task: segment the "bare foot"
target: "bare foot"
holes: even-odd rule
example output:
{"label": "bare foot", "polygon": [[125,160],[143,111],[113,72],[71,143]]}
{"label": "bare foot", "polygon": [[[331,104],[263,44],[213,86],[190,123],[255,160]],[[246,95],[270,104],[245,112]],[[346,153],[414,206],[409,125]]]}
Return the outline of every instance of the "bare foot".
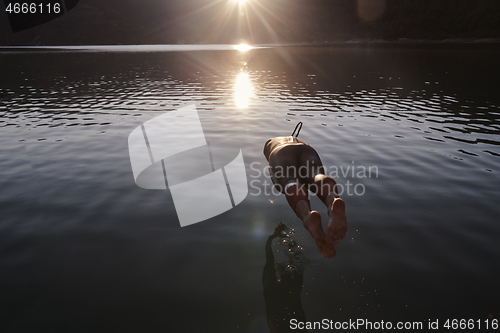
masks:
{"label": "bare foot", "polygon": [[328,241],[328,239],[327,238],[327,243],[329,247],[328,246],[327,258],[332,258],[336,256],[336,251],[335,247],[336,243],[332,243]]}
{"label": "bare foot", "polygon": [[311,211],[305,220],[304,224],[306,228],[314,238],[318,249],[321,254],[325,257],[329,258],[329,247],[326,241],[326,236],[323,230],[321,220],[321,215],[316,211]]}
{"label": "bare foot", "polygon": [[340,240],[344,238],[347,231],[347,220],[345,212],[345,205],[344,201],[340,198],[336,198],[333,202],[329,210],[328,209],[329,221],[327,231],[327,241],[330,247],[334,247],[338,242]]}

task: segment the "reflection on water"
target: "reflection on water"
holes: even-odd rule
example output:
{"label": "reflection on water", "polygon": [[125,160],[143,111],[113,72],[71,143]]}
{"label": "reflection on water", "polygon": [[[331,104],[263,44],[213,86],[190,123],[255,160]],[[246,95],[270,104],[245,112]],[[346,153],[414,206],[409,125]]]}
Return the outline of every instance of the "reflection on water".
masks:
{"label": "reflection on water", "polygon": [[[303,286],[304,263],[301,255],[303,248],[298,245],[292,237],[294,233],[293,229],[289,230],[281,221],[271,236],[269,236],[265,246],[266,261],[263,272],[262,279],[266,309],[267,321],[270,332],[277,333],[290,332],[290,320],[294,319],[300,322],[305,322],[306,318],[302,305],[301,297],[301,293]],[[287,258],[286,260],[275,264],[275,260],[272,247],[272,240],[279,237],[280,239],[280,244],[287,248],[283,251]],[[297,330],[303,332],[308,330]],[[279,278],[277,275],[278,270]]]}
{"label": "reflection on water", "polygon": [[253,47],[246,44],[239,44],[234,46],[234,49],[239,51],[244,52],[251,50]]}
{"label": "reflection on water", "polygon": [[27,50],[51,52],[49,51],[70,51],[93,52],[131,52],[135,53],[142,52],[161,52],[194,51],[221,51],[236,50],[244,52],[254,48],[262,48],[260,47],[250,46],[246,44],[231,45],[227,44],[176,44],[172,45],[88,45],[66,46],[14,46],[0,46],[0,51],[3,51],[11,53],[21,53]]}
{"label": "reflection on water", "polygon": [[252,86],[249,77],[248,73],[242,72],[237,76],[234,91],[234,99],[235,103],[238,108],[244,108],[248,107],[249,100],[251,96],[252,92]]}
{"label": "reflection on water", "polygon": [[[259,173],[267,164],[262,154],[262,143],[279,133],[289,134],[291,123],[304,122],[300,136],[317,150],[326,166],[377,166],[377,176],[363,178],[349,172],[336,178],[337,184],[362,184],[366,190],[363,196],[345,195],[351,229],[334,261],[320,260],[306,271],[300,305],[311,320],[329,318],[343,321],[358,318],[381,320],[479,318],[498,315],[498,262],[500,258],[498,217],[500,138],[499,52],[495,47],[461,46],[444,47],[356,45],[332,47],[291,47],[254,49],[244,52],[228,49],[168,52],[164,49],[141,53],[112,47],[108,51],[0,52],[0,205],[2,216],[0,224],[0,285],[5,291],[0,302],[6,331],[65,331],[66,327],[88,327],[88,331],[152,331],[167,327],[173,332],[246,332],[267,315],[262,302],[262,235],[270,234],[277,221],[284,221],[290,228],[298,227],[295,237],[310,257],[317,254],[316,246],[285,202],[285,197],[264,192],[267,176]],[[251,185],[248,197],[234,209],[199,224],[180,229],[170,192],[141,190],[134,184],[126,141],[132,130],[151,118],[195,102],[207,140],[213,144],[214,163],[227,164],[241,147]]]}

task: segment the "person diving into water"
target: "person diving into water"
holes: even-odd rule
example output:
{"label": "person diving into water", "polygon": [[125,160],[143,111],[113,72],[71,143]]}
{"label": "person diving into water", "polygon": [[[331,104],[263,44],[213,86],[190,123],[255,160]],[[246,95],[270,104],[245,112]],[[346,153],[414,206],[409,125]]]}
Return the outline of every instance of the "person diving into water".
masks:
{"label": "person diving into water", "polygon": [[[326,258],[333,258],[336,254],[335,245],[344,238],[347,231],[347,220],[345,212],[345,203],[338,195],[335,180],[325,173],[321,160],[315,149],[298,138],[303,123],[299,121],[291,136],[272,138],[266,141],[263,152],[269,164],[271,177],[276,189],[285,195],[289,205],[315,240],[319,252]],[[309,191],[314,192],[326,206],[329,218],[326,233],[323,229],[320,212],[311,209]]]}

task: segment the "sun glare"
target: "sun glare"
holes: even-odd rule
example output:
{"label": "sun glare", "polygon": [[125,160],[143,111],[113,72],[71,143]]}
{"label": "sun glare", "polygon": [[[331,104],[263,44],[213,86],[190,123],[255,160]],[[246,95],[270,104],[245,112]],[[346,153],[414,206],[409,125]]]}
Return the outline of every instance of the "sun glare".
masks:
{"label": "sun glare", "polygon": [[236,1],[240,4],[244,4],[247,0],[234,0]]}
{"label": "sun glare", "polygon": [[245,52],[252,49],[253,47],[246,44],[241,44],[237,45],[234,45],[233,47],[234,49],[239,51],[241,52]]}
{"label": "sun glare", "polygon": [[249,100],[252,93],[252,86],[249,77],[247,73],[242,72],[237,76],[234,91],[234,99],[235,103],[238,108],[244,108],[248,107]]}

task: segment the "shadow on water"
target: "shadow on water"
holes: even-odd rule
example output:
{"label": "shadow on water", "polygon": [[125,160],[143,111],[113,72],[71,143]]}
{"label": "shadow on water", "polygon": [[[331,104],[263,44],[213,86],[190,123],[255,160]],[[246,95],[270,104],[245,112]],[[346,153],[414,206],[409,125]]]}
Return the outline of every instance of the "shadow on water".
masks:
{"label": "shadow on water", "polygon": [[[303,286],[304,262],[303,258],[301,254],[303,248],[297,244],[293,238],[294,230],[286,227],[284,223],[280,222],[276,228],[273,234],[269,236],[265,246],[266,262],[263,272],[262,279],[266,310],[267,322],[270,332],[275,333],[289,332],[296,331],[307,332],[307,330],[302,330],[298,329],[292,330],[290,326],[290,320],[294,319],[300,322],[305,322],[306,318],[301,301],[301,293]],[[279,244],[286,247],[285,254],[287,258],[283,261],[276,263],[275,262],[272,246],[272,241],[276,238],[280,238]]]}

